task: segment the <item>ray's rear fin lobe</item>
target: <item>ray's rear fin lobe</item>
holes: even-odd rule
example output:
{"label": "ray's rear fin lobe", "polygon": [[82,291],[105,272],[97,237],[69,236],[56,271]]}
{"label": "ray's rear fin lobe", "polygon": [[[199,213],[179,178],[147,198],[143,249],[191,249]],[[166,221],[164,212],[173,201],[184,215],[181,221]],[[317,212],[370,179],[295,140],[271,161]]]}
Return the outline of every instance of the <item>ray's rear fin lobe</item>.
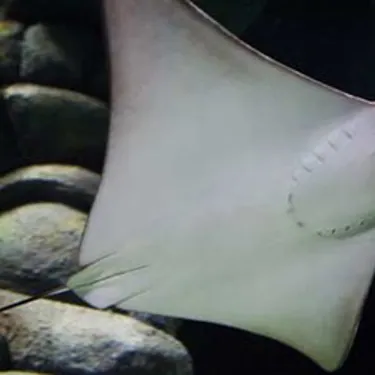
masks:
{"label": "ray's rear fin lobe", "polygon": [[[129,291],[129,294],[124,294],[125,289],[121,287],[121,297],[115,299],[112,295],[113,285],[117,285],[117,280],[124,282],[122,278],[127,275],[147,268],[146,264],[135,267],[119,269],[117,267],[109,266],[108,262],[116,264],[116,260],[113,260],[114,254],[109,254],[85,266],[68,280],[67,286],[56,287],[33,296],[29,296],[4,306],[0,307],[0,313],[43,299],[56,296],[73,291],[81,298],[89,304],[98,308],[106,308],[119,303],[123,303],[124,301],[142,293],[141,291],[133,292]],[[108,288],[108,284],[112,286],[111,288]]]}
{"label": "ray's rear fin lobe", "polygon": [[134,284],[134,280],[142,280],[140,283],[147,290],[146,277],[143,271],[147,270],[147,265],[140,265],[128,268],[115,254],[101,259],[86,267],[74,275],[68,280],[67,287],[75,292],[81,298],[91,305],[101,309],[110,307],[143,293],[143,289],[140,288],[138,283]]}

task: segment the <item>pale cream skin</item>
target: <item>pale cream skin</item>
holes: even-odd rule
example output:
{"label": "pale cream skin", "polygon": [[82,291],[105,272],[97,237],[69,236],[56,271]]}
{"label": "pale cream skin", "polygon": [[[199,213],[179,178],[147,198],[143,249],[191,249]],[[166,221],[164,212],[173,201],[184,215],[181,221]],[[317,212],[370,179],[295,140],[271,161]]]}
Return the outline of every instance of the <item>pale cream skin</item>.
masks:
{"label": "pale cream skin", "polygon": [[197,11],[190,3],[180,0],[106,0],[105,4],[110,48],[112,103],[111,129],[104,178],[85,233],[80,260],[85,269],[70,280],[68,285],[89,303],[100,308],[112,305],[122,308],[226,324],[270,337],[301,351],[330,372],[342,364],[350,348],[373,273],[375,262],[373,219],[374,197],[375,108],[369,103],[320,85],[266,58],[231,36]]}

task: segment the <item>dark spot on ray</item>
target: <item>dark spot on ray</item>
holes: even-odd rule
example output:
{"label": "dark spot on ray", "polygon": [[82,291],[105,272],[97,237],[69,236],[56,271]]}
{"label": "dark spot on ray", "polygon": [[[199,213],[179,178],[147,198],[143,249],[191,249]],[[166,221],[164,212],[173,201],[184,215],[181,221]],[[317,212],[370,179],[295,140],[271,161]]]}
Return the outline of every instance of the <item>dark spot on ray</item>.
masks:
{"label": "dark spot on ray", "polygon": [[293,209],[295,208],[291,206],[287,209],[287,213],[291,214],[292,213],[296,210]]}
{"label": "dark spot on ray", "polygon": [[302,165],[303,169],[309,173],[313,172],[312,171],[312,170],[304,165]]}
{"label": "dark spot on ray", "polygon": [[331,230],[331,233],[334,234],[336,233],[336,229],[335,228]]}
{"label": "dark spot on ray", "polygon": [[323,162],[324,162],[325,159],[320,155],[316,153],[314,153],[314,155],[318,161]]}
{"label": "dark spot on ray", "polygon": [[346,130],[343,130],[343,133],[348,137],[346,138],[353,139],[353,135]]}
{"label": "dark spot on ray", "polygon": [[330,141],[328,141],[328,145],[334,150],[337,151],[337,148],[335,144]]}
{"label": "dark spot on ray", "polygon": [[349,231],[351,228],[349,225],[345,227],[345,231]]}
{"label": "dark spot on ray", "polygon": [[288,195],[288,203],[292,204],[293,196],[292,192],[291,194],[290,192]]}

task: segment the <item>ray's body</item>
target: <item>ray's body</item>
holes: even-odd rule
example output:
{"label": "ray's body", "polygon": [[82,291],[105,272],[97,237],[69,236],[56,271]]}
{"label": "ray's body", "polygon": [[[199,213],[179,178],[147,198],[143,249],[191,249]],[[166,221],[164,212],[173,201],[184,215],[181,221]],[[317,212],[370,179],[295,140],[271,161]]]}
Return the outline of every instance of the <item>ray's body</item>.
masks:
{"label": "ray's body", "polygon": [[280,341],[304,353],[328,370],[333,370],[343,362],[353,340],[375,265],[374,239],[375,183],[375,108],[369,103],[321,85],[268,59],[235,38],[186,1],[172,0],[106,0],[106,10],[112,70],[112,105],[111,128],[103,180],[86,228],[80,260],[85,269],[71,278],[68,285],[90,304],[99,307],[115,305],[121,308],[219,323],[251,331]]}

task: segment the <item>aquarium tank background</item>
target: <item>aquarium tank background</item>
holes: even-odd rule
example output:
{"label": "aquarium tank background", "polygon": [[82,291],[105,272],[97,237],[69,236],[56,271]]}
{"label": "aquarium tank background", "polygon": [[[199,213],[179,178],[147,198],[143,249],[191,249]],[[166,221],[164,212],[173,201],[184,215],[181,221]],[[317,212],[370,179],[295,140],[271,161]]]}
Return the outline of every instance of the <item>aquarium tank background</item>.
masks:
{"label": "aquarium tank background", "polygon": [[[101,0],[0,0],[0,80],[2,87],[0,114],[0,271],[0,287],[20,293],[32,294],[63,284],[69,276],[77,270],[76,255],[85,222],[100,181],[109,123],[109,73],[104,30],[101,15]],[[40,373],[63,374],[191,375],[191,357],[197,375],[325,375],[324,371],[296,351],[269,339],[226,327],[207,323],[171,320],[146,314],[130,314],[138,321],[125,319],[121,314],[114,319],[93,310],[73,310],[72,305],[82,303],[70,293],[61,298],[70,305],[34,305],[2,317],[0,328],[0,372],[18,369]],[[200,7],[244,41],[275,59],[318,80],[360,97],[375,101],[375,1],[301,0],[192,0]],[[343,368],[337,371],[336,375],[369,375],[375,373],[374,347],[375,327],[375,295],[373,287],[369,295],[353,349]],[[151,324],[179,340],[171,341],[158,331],[152,331]],[[0,289],[1,305],[13,298]],[[116,333],[121,336],[122,349],[111,339]],[[71,316],[70,324],[62,325],[62,316]],[[155,340],[145,346],[137,346],[150,337]],[[59,317],[51,322],[50,315]]]}

